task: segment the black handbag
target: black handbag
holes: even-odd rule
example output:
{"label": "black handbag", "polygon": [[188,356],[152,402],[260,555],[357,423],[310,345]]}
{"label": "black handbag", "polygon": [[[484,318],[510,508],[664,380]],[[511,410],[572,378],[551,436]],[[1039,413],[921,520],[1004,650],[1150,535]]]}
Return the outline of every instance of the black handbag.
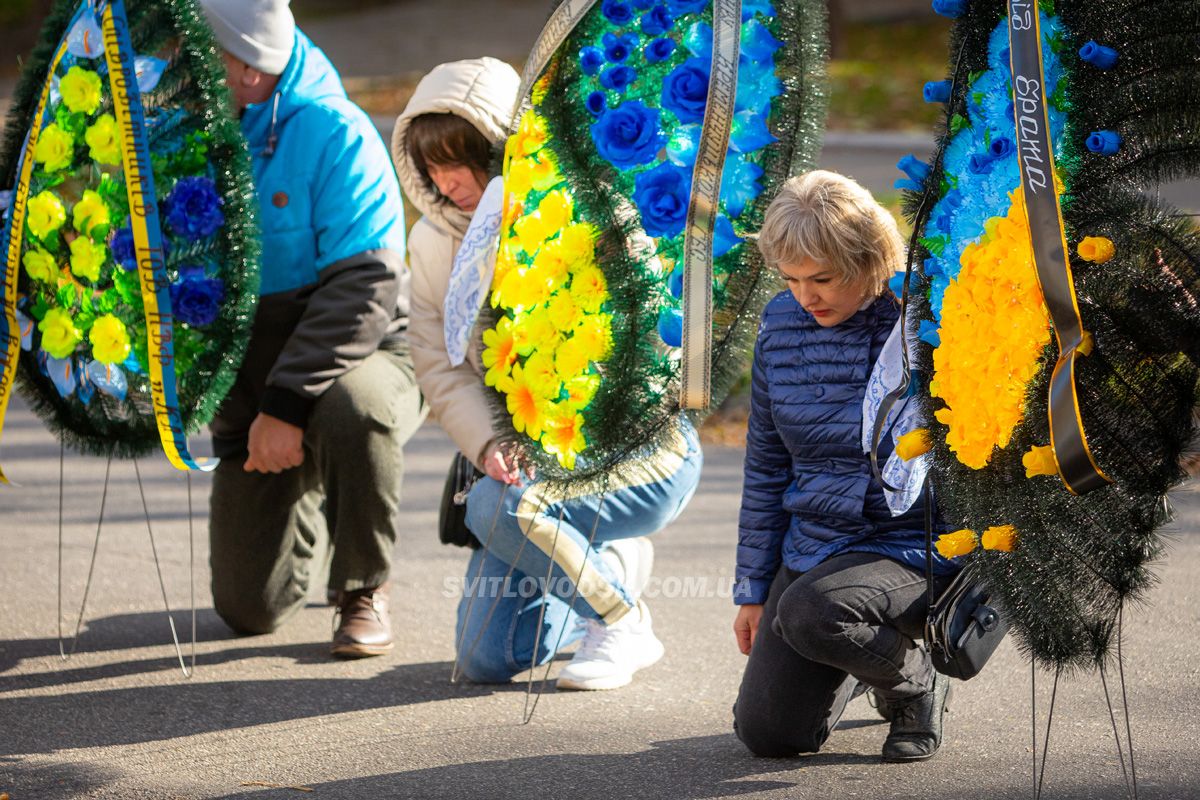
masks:
{"label": "black handbag", "polygon": [[460,452],[456,452],[452,460],[439,507],[438,530],[439,540],[444,544],[467,547],[478,549],[481,545],[479,541],[466,526],[466,508],[467,496],[474,484],[483,474]]}
{"label": "black handbag", "polygon": [[962,680],[968,680],[980,672],[1006,634],[1008,625],[1001,611],[992,601],[991,592],[970,567],[964,567],[935,600],[933,576],[932,513],[929,487],[926,485],[926,573],[929,605],[924,637],[934,668],[940,673]]}

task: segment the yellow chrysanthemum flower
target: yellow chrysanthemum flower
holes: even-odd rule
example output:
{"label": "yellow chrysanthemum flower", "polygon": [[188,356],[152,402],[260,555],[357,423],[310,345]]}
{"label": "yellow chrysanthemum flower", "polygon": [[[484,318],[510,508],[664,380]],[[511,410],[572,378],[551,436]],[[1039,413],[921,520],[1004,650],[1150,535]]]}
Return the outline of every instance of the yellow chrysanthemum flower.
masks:
{"label": "yellow chrysanthemum flower", "polygon": [[935,546],[939,553],[945,558],[955,558],[971,552],[976,548],[977,538],[975,532],[968,529],[964,529],[939,536]]}
{"label": "yellow chrysanthemum flower", "polygon": [[546,400],[555,400],[561,395],[561,380],[555,368],[553,353],[548,351],[535,352],[527,358],[523,365],[525,380],[528,386]]}
{"label": "yellow chrysanthemum flower", "polygon": [[572,337],[562,342],[555,351],[554,362],[559,379],[564,383],[570,381],[586,372],[590,366],[588,355],[580,341]]}
{"label": "yellow chrysanthemum flower", "polygon": [[1025,468],[1026,478],[1043,475],[1054,476],[1058,475],[1057,463],[1053,453],[1053,448],[1049,446],[1034,446],[1023,455],[1022,462]]}
{"label": "yellow chrysanthemum flower", "polygon": [[56,124],[50,124],[40,132],[34,152],[34,161],[43,164],[44,169],[48,172],[55,172],[69,166],[73,160],[74,154],[74,137]]}
{"label": "yellow chrysanthemum flower", "polygon": [[567,262],[562,258],[557,240],[546,244],[535,256],[532,263],[533,269],[537,271],[537,278],[546,281],[552,291],[556,291],[566,285],[570,275]]}
{"label": "yellow chrysanthemum flower", "polygon": [[500,319],[496,328],[485,331],[482,337],[484,349],[481,355],[482,364],[486,370],[485,385],[496,386],[499,380],[508,376],[510,368],[518,358],[512,328],[512,319],[505,317]]}
{"label": "yellow chrysanthemum flower", "polygon": [[517,158],[510,162],[504,176],[505,189],[511,196],[523,199],[533,190],[535,162],[531,159]]}
{"label": "yellow chrysanthemum flower", "polygon": [[586,266],[576,270],[572,278],[570,289],[572,295],[576,302],[586,313],[593,314],[598,312],[608,298],[607,285],[603,272],[597,266]]}
{"label": "yellow chrysanthemum flower", "polygon": [[574,202],[568,193],[561,189],[555,189],[546,195],[539,204],[538,211],[546,228],[548,228],[552,235],[561,233],[571,222],[574,211]]}
{"label": "yellow chrysanthemum flower", "polygon": [[523,201],[514,193],[507,194],[507,202],[503,210],[501,230],[510,231],[517,219],[521,216],[523,209]]}
{"label": "yellow chrysanthemum flower", "polygon": [[45,316],[38,324],[38,329],[41,333],[41,347],[50,355],[56,358],[65,358],[71,354],[82,339],[82,335],[69,312],[61,308],[52,308],[46,312]]}
{"label": "yellow chrysanthemum flower", "polygon": [[986,528],[981,537],[981,544],[984,549],[1011,552],[1014,548],[1018,534],[1012,525],[1003,525]]}
{"label": "yellow chrysanthemum flower", "polygon": [[573,338],[577,339],[590,361],[602,362],[608,358],[612,348],[611,314],[594,314],[584,317],[574,332]]}
{"label": "yellow chrysanthemum flower", "polygon": [[520,314],[516,319],[513,329],[515,345],[519,354],[525,357],[535,352],[553,352],[562,338],[562,333],[554,326],[544,308]]}
{"label": "yellow chrysanthemum flower", "polygon": [[110,314],[97,317],[89,333],[89,337],[93,350],[93,358],[97,361],[107,364],[117,364],[125,361],[129,354],[131,346],[128,334],[124,324],[120,319]]}
{"label": "yellow chrysanthemum flower", "polygon": [[961,270],[944,293],[939,347],[934,350],[934,379],[930,392],[947,404],[934,415],[948,427],[947,444],[964,465],[977,469],[987,466],[996,448],[1004,449],[1023,417],[1025,390],[1041,369],[1041,355],[1051,336],[1049,316],[1040,291],[1023,211],[1023,196],[1019,188],[1011,196],[1013,204],[1005,218],[989,219],[980,242],[966,246],[961,257]]}
{"label": "yellow chrysanthemum flower", "polygon": [[586,407],[591,401],[599,387],[600,376],[594,373],[589,373],[576,377],[564,382],[564,389],[568,396],[562,401],[561,405],[580,410]]}
{"label": "yellow chrysanthemum flower", "polygon": [[900,437],[895,446],[895,452],[899,458],[907,461],[927,453],[932,448],[928,430],[923,427],[909,432]]}
{"label": "yellow chrysanthemum flower", "polygon": [[110,214],[107,205],[98,193],[93,190],[85,190],[81,198],[73,208],[73,227],[85,236],[90,235],[93,229],[110,223]]}
{"label": "yellow chrysanthemum flower", "polygon": [[51,283],[57,278],[59,271],[57,261],[53,255],[41,249],[31,249],[22,256],[22,262],[30,278],[44,283]]}
{"label": "yellow chrysanthemum flower", "polygon": [[546,428],[541,438],[541,443],[546,452],[555,455],[560,465],[569,470],[574,470],[577,455],[588,446],[582,431],[584,422],[582,415],[572,410],[557,414],[546,420]]}
{"label": "yellow chrysanthemum flower", "polygon": [[70,245],[70,263],[71,273],[94,282],[98,281],[100,270],[107,257],[107,248],[102,244],[96,244],[83,235],[74,239]]}
{"label": "yellow chrysanthemum flower", "polygon": [[106,113],[99,116],[95,122],[87,128],[84,135],[85,141],[89,148],[89,156],[98,163],[116,165],[121,164],[121,156],[116,121],[112,115]]}
{"label": "yellow chrysanthemum flower", "polygon": [[30,232],[36,237],[41,239],[59,229],[66,219],[66,214],[64,206],[57,196],[46,189],[28,200],[26,223]]}
{"label": "yellow chrysanthemum flower", "polygon": [[547,306],[547,312],[551,320],[557,329],[564,332],[573,330],[582,319],[583,311],[576,302],[568,291],[559,290],[551,297]]}
{"label": "yellow chrysanthemum flower", "polygon": [[1112,241],[1104,237],[1086,237],[1077,244],[1077,254],[1084,260],[1096,263],[1104,263],[1115,256],[1115,247]]}
{"label": "yellow chrysanthemum flower", "polygon": [[531,109],[523,114],[517,131],[512,138],[513,158],[519,158],[529,156],[542,149],[549,139],[545,119]]}
{"label": "yellow chrysanthemum flower", "polygon": [[548,150],[542,150],[533,158],[526,161],[530,169],[530,181],[533,189],[540,191],[548,191],[564,181],[558,169],[556,160],[552,152]]}
{"label": "yellow chrysanthemum flower", "polygon": [[497,388],[506,395],[506,408],[512,418],[514,427],[517,432],[523,432],[536,441],[540,438],[544,425],[544,413],[545,399],[529,386],[521,364],[515,364],[510,375],[498,382]]}
{"label": "yellow chrysanthemum flower", "polygon": [[573,270],[594,264],[595,234],[594,230],[588,223],[573,223],[562,230],[559,240],[560,253],[562,257]]}
{"label": "yellow chrysanthemum flower", "polygon": [[532,255],[553,235],[557,232],[538,211],[522,215],[513,226],[517,241],[522,249],[527,253]]}
{"label": "yellow chrysanthemum flower", "polygon": [[68,72],[60,80],[59,89],[63,102],[70,111],[90,114],[94,112],[101,102],[101,81],[98,75],[93,71],[76,66],[72,66]]}

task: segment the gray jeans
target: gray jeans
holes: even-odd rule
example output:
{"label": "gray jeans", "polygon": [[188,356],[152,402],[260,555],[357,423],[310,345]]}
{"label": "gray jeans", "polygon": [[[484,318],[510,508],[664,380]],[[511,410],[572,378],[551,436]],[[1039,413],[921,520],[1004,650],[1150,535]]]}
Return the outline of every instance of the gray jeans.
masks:
{"label": "gray jeans", "polygon": [[241,459],[223,459],[215,471],[210,502],[210,557],[214,607],[223,620],[239,633],[269,633],[305,603],[314,573],[321,574],[324,564],[313,565],[316,554],[332,549],[328,588],[350,590],[378,586],[388,578],[396,538],[403,469],[402,446],[422,422],[425,412],[408,353],[379,351],[338,379],[314,405],[304,436],[304,464],[278,474],[246,473]]}
{"label": "gray jeans", "polygon": [[[860,681],[887,700],[902,700],[929,690],[934,672],[927,653],[915,640],[922,636],[927,610],[925,575],[886,557],[868,553],[849,553],[828,559],[804,574],[781,568],[770,589],[734,709],[736,734],[755,755],[780,757],[818,751],[833,730]],[[946,580],[935,578],[935,592]]]}

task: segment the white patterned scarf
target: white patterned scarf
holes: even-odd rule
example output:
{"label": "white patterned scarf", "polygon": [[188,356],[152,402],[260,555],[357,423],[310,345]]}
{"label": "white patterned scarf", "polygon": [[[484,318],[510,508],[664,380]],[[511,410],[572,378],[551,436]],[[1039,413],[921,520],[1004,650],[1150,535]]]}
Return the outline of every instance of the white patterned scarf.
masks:
{"label": "white patterned scarf", "polygon": [[447,353],[451,364],[458,367],[465,359],[471,334],[493,275],[502,215],[503,183],[499,176],[489,182],[481,198],[455,257],[444,301],[444,331]]}

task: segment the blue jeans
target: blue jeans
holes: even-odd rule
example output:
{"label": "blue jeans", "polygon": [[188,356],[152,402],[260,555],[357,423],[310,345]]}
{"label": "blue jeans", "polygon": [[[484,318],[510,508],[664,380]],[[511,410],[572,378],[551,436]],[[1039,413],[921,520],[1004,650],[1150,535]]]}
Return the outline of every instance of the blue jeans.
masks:
{"label": "blue jeans", "polygon": [[457,659],[464,674],[475,682],[506,682],[518,673],[548,661],[560,649],[579,638],[579,616],[613,624],[635,606],[635,601],[600,554],[612,540],[650,535],[673,521],[688,503],[698,484],[703,458],[694,428],[683,419],[676,433],[659,449],[633,463],[621,484],[600,495],[569,496],[536,482],[512,487],[485,476],[475,484],[467,500],[467,524],[485,547],[474,552],[468,566],[456,624]]}

